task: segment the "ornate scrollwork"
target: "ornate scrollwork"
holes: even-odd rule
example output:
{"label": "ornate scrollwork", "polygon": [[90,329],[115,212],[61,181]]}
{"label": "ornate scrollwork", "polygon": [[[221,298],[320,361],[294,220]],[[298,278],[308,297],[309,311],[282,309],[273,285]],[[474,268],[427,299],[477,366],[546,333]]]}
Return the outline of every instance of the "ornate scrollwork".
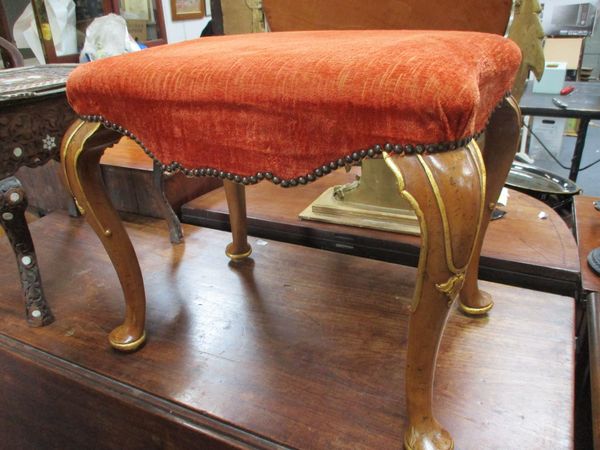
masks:
{"label": "ornate scrollwork", "polygon": [[460,291],[463,285],[465,277],[465,272],[461,272],[451,276],[446,282],[442,283],[437,283],[436,288],[447,296],[449,300],[450,305],[454,300]]}
{"label": "ornate scrollwork", "polygon": [[65,97],[61,95],[46,98],[41,100],[37,97],[34,101],[24,100],[20,101],[17,108],[15,103],[5,104],[0,108],[0,179],[13,175],[22,166],[34,167],[42,165],[51,159],[58,159],[59,147],[60,140],[68,127],[76,118]]}

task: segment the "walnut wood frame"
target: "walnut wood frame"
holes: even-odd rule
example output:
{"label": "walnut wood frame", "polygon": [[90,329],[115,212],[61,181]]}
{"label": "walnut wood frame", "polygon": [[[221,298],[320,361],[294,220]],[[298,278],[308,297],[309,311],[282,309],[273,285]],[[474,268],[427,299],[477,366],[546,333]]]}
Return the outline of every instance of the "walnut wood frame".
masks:
{"label": "walnut wood frame", "polygon": [[[396,178],[399,192],[416,210],[422,231],[422,246],[409,330],[406,376],[406,393],[409,422],[405,435],[405,448],[410,449],[450,449],[454,446],[450,434],[436,421],[433,410],[433,383],[437,353],[450,308],[464,284],[460,302],[469,312],[478,313],[489,310],[490,299],[477,289],[477,267],[481,246],[491,211],[491,199],[497,197],[517,149],[520,114],[515,100],[509,97],[492,116],[487,130],[489,145],[481,152],[474,140],[456,150],[427,155],[402,156],[383,153],[386,163]],[[65,136],[61,150],[61,162],[66,180],[80,210],[101,240],[117,272],[125,296],[126,312],[124,322],[110,333],[109,340],[114,348],[126,351],[134,350],[144,343],[145,299],[142,275],[134,249],[118,216],[103,190],[98,163],[106,142],[116,142],[121,136],[122,128],[107,129],[101,123],[76,120]],[[247,240],[246,223],[245,186],[226,180],[225,185],[230,212],[233,241],[225,251],[234,260],[249,256],[251,249]]]}

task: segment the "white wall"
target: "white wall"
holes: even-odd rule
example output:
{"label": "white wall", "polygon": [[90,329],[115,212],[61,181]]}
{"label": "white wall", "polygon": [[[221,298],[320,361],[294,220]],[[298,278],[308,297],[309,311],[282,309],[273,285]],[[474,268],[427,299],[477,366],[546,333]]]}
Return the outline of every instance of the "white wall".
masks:
{"label": "white wall", "polygon": [[162,0],[162,5],[168,43],[174,43],[186,40],[198,38],[206,25],[210,19],[210,0],[206,0],[206,9],[205,9],[207,16],[201,19],[191,20],[184,20],[172,21],[170,0]]}

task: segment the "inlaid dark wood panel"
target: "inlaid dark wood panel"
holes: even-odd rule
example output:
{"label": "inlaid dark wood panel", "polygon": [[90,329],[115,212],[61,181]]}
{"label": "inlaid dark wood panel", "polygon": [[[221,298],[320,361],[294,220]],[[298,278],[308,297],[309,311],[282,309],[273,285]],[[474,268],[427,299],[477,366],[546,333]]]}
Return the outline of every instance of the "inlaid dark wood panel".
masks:
{"label": "inlaid dark wood panel", "polygon": [[[41,448],[82,448],[83,433],[89,432],[89,446],[96,448],[142,448],[195,448],[188,433],[198,433],[197,449],[204,442],[262,448],[271,447],[381,449],[401,448],[405,418],[404,371],[408,309],[416,270],[389,263],[252,238],[253,257],[243,263],[230,263],[224,253],[229,234],[185,225],[186,243],[171,247],[164,222],[148,219],[126,224],[141,262],[148,299],[147,345],[134,355],[111,351],[105,335],[122,319],[122,296],[114,271],[94,234],[83,220],[54,213],[31,224],[48,297],[57,321],[41,329],[29,329],[21,317],[20,287],[12,259],[0,259],[0,374],[0,441],[14,448]],[[496,306],[488,317],[473,320],[453,310],[440,352],[435,397],[439,419],[453,432],[457,449],[571,449],[573,437],[573,301],[564,297],[484,282],[484,288],[495,297]],[[11,254],[6,239],[0,241],[0,252]],[[41,436],[26,437],[38,428]]]}

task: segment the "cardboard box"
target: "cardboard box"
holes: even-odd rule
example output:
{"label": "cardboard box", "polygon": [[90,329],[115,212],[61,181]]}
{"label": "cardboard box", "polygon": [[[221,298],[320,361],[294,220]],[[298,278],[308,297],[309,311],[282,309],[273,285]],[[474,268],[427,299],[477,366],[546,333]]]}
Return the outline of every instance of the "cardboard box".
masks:
{"label": "cardboard box", "polygon": [[[553,155],[558,158],[561,152],[565,128],[567,119],[565,118],[547,117],[535,116],[531,128],[533,132],[544,144]],[[528,154],[535,160],[544,159],[552,159],[544,150],[535,137],[531,136]]]}

